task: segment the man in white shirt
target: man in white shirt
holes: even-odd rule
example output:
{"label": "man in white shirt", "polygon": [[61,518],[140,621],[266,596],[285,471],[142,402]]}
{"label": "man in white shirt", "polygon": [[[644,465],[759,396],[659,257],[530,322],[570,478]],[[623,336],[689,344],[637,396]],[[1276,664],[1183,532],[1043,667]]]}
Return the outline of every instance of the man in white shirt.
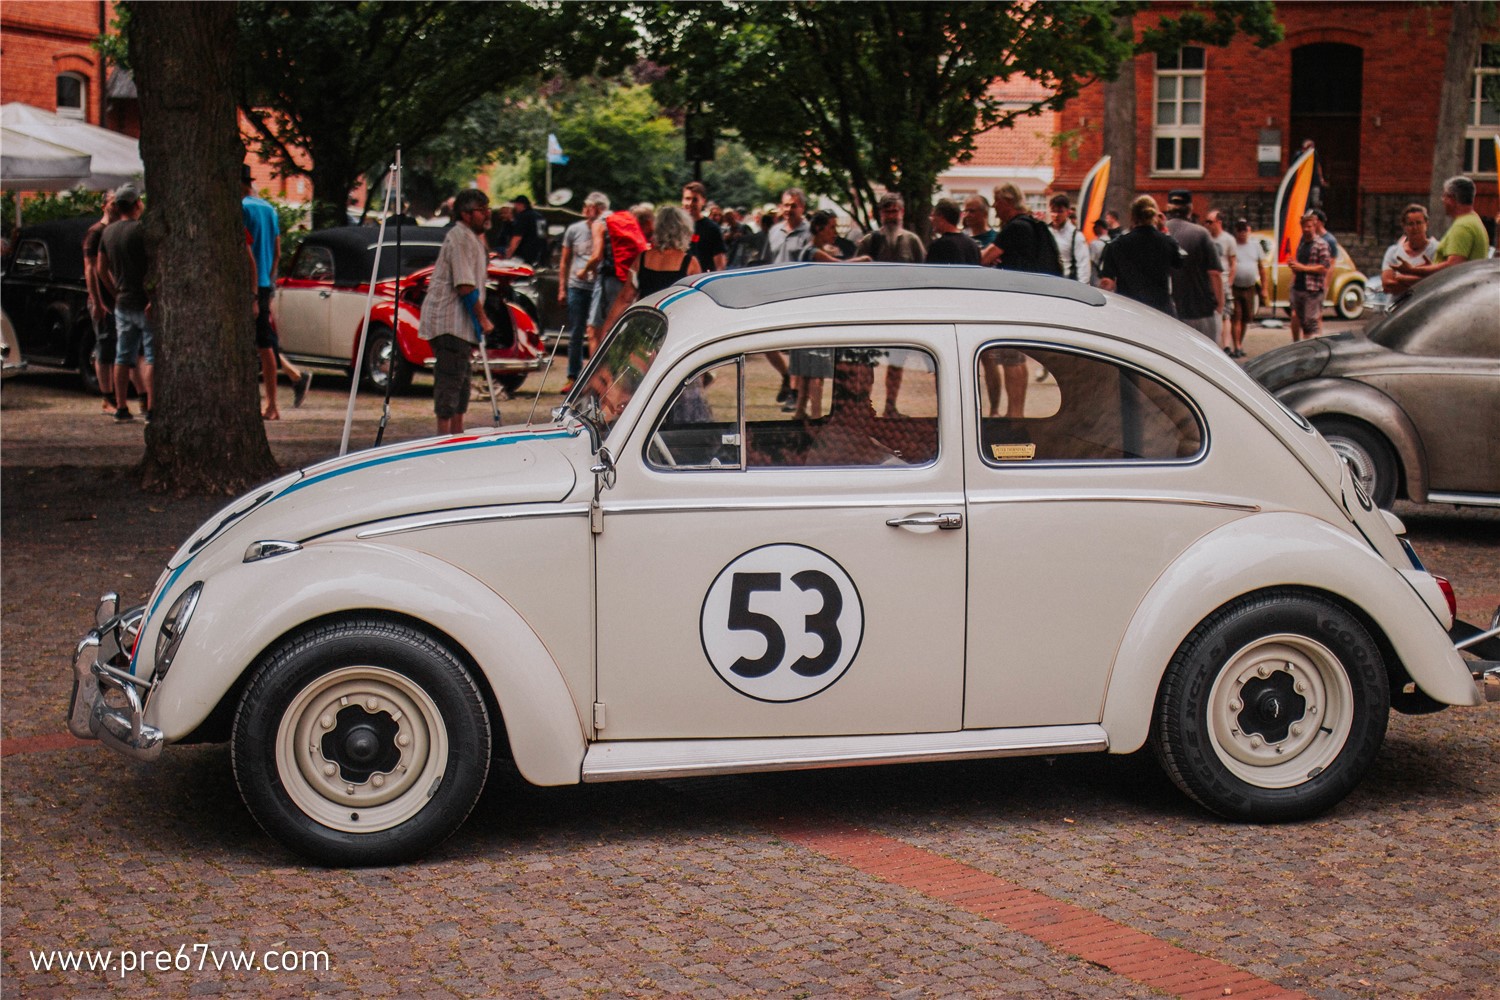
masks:
{"label": "man in white shirt", "polygon": [[1061,260],[1064,276],[1089,284],[1091,271],[1091,260],[1087,241],[1069,218],[1070,200],[1067,195],[1059,193],[1051,198],[1049,204],[1051,220],[1050,228]]}
{"label": "man in white shirt", "polygon": [[434,407],[439,435],[462,433],[470,395],[470,356],[475,346],[481,346],[481,334],[487,334],[494,328],[483,307],[488,266],[488,250],[483,235],[490,225],[488,198],[481,189],[464,189],[454,200],[453,212],[456,221],[445,237],[421,308],[418,335],[431,343],[435,358],[434,379]]}
{"label": "man in white shirt", "polygon": [[1217,252],[1224,289],[1220,344],[1226,352],[1233,356],[1234,344],[1232,333],[1233,300],[1231,283],[1236,263],[1236,241],[1234,236],[1226,230],[1222,211],[1214,208],[1207,213],[1205,224]]}

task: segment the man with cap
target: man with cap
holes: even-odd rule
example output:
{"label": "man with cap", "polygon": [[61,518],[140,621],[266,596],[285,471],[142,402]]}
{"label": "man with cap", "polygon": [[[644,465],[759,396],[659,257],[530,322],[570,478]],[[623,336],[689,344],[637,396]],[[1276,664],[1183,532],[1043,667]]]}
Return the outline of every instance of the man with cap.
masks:
{"label": "man with cap", "polygon": [[1181,249],[1183,256],[1181,269],[1172,282],[1172,295],[1178,319],[1202,333],[1217,345],[1221,336],[1219,316],[1223,309],[1223,291],[1222,268],[1214,242],[1207,229],[1191,221],[1192,194],[1184,188],[1169,191],[1167,231]]}
{"label": "man with cap", "polygon": [[277,334],[271,322],[271,303],[275,280],[279,267],[279,220],[274,207],[253,192],[250,164],[242,164],[242,212],[244,225],[250,238],[250,253],[255,265],[256,279],[256,322],[255,345],[260,356],[266,403],[262,418],[269,420],[280,420],[277,398],[277,369],[285,371],[292,383],[294,395],[294,407],[301,407],[311,380],[311,374],[302,372],[281,355]]}
{"label": "man with cap", "polygon": [[513,234],[506,249],[505,256],[512,258],[518,257],[534,269],[545,264],[547,224],[545,217],[533,207],[529,197],[519,194],[513,200]]}
{"label": "man with cap", "polygon": [[148,265],[144,237],[140,224],[143,207],[139,193],[133,186],[127,185],[117,190],[114,201],[120,217],[105,229],[100,241],[98,261],[98,276],[105,292],[114,297],[117,341],[113,377],[116,406],[114,418],[117,423],[129,422],[134,418],[127,404],[131,369],[137,369],[144,394],[145,418],[150,422],[152,406],[152,373],[155,359],[154,334],[147,317],[149,298],[146,282]]}

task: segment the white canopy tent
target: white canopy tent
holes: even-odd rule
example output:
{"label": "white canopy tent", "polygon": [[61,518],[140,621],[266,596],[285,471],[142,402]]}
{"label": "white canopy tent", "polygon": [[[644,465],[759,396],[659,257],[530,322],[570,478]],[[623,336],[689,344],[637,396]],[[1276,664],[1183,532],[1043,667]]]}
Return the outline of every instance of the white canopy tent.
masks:
{"label": "white canopy tent", "polygon": [[[7,190],[62,190],[80,186],[90,190],[108,190],[130,181],[139,182],[145,173],[137,140],[129,136],[17,102],[0,105],[0,179]],[[67,174],[69,168],[82,168]]]}

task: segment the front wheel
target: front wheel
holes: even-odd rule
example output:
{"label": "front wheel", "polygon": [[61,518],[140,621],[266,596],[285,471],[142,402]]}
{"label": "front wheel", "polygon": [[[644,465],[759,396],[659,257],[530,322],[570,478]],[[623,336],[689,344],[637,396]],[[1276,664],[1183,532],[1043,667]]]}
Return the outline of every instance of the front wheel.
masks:
{"label": "front wheel", "polygon": [[453,653],[429,637],[404,625],[378,620],[355,620],[321,626],[290,640],[265,659],[248,686],[236,714],[231,742],[234,775],[248,809],[266,831],[296,852],[328,865],[380,865],[408,861],[429,851],[456,830],[477,802],[489,769],[491,733],[483,697]]}
{"label": "front wheel", "polygon": [[1213,614],[1186,639],[1169,666],[1159,692],[1152,734],[1153,749],[1170,777],[1190,797],[1213,812],[1235,820],[1269,822],[1305,819],[1331,809],[1354,788],[1376,757],[1385,733],[1389,709],[1389,685],[1382,657],[1366,629],[1348,611],[1321,595],[1289,590],[1274,590],[1236,600]]}

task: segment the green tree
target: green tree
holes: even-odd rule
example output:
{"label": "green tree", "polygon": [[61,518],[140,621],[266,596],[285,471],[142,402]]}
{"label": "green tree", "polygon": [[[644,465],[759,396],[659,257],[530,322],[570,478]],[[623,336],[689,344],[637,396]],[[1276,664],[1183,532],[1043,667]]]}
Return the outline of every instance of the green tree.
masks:
{"label": "green tree", "polygon": [[266,154],[288,172],[302,172],[295,150],[304,151],[315,194],[314,221],[319,227],[342,222],[347,194],[365,173],[383,168],[398,144],[413,150],[439,134],[454,115],[484,95],[553,68],[574,74],[617,69],[630,59],[634,33],[618,5],[545,2],[472,5],[426,0],[403,2],[342,0],[321,3],[249,2],[240,4],[239,101]]}
{"label": "green tree", "polygon": [[235,6],[229,3],[131,4],[130,58],[141,101],[140,149],[152,195],[144,219],[152,292],[151,312],[158,348],[153,419],[146,429],[142,481],[145,489],[183,493],[237,493],[275,473],[276,468],[259,415],[251,310],[253,283],[246,256],[238,174],[243,155],[229,76],[236,39]]}

